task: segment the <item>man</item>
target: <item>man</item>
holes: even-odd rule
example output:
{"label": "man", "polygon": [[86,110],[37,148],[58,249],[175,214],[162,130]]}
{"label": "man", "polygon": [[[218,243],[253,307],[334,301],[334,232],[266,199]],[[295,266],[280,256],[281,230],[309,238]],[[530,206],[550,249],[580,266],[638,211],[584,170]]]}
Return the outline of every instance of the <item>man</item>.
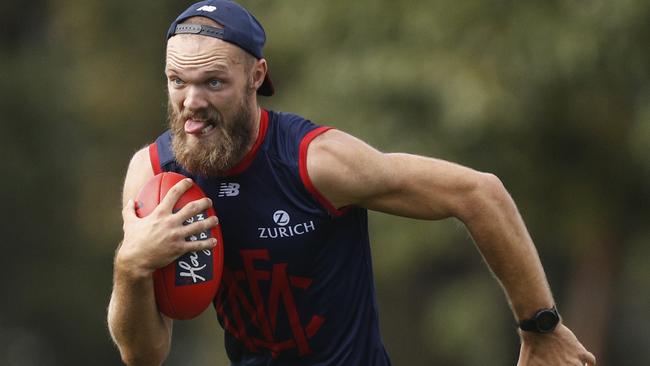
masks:
{"label": "man", "polygon": [[[368,241],[366,208],[408,217],[435,220],[456,216],[466,225],[482,255],[503,286],[521,330],[520,365],[595,365],[595,359],[560,320],[536,250],[512,199],[496,177],[445,161],[405,154],[384,154],[342,131],[316,125],[296,115],[267,111],[258,106],[257,94],[272,95],[274,91],[262,53],[266,33],[252,14],[233,2],[219,0],[194,3],[173,22],[168,33],[165,73],[168,79],[170,128],[150,146],[135,153],[126,174],[123,199],[124,238],[115,255],[114,286],[108,313],[109,328],[125,362],[131,365],[157,365],[163,362],[171,347],[172,321],[156,310],[151,274],[186,252],[212,248],[215,240],[187,242],[183,238],[218,225],[214,218],[183,226],[185,220],[214,204],[220,216],[224,239],[224,273],[220,291],[214,302],[220,324],[225,328],[225,346],[232,365],[391,365],[380,336]],[[142,219],[135,216],[134,197],[145,182],[159,171],[175,171],[191,177],[211,197],[195,201],[175,214],[170,208],[191,183],[188,179],[175,185],[153,213]]]}

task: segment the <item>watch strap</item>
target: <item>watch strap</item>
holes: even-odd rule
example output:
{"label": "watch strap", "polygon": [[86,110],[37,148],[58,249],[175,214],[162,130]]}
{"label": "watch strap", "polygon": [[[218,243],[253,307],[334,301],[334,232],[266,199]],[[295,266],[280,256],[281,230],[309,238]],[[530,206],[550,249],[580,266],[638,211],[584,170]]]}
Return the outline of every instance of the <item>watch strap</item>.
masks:
{"label": "watch strap", "polygon": [[[551,309],[541,309],[537,312],[533,318],[524,320],[519,323],[519,328],[524,331],[528,331],[540,333],[545,333],[553,331],[559,322],[560,318],[557,310],[554,305]],[[550,322],[548,321],[550,316]]]}

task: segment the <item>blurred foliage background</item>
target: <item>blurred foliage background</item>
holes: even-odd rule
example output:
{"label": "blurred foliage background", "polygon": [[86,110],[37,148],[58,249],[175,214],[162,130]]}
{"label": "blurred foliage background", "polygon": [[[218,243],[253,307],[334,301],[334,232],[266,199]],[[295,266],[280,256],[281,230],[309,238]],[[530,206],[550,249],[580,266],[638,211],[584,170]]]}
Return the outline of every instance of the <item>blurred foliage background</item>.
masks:
{"label": "blurred foliage background", "polygon": [[[294,112],[354,134],[384,151],[403,151],[438,157],[497,174],[512,193],[535,239],[565,321],[600,359],[600,365],[650,365],[650,265],[650,189],[650,2],[643,0],[529,0],[441,0],[271,1],[241,1],[260,19],[268,34],[266,53],[278,95],[260,101],[267,108]],[[0,110],[2,115],[0,148],[3,158],[2,201],[6,204],[0,225],[5,249],[0,259],[0,365],[115,365],[121,362],[106,330],[105,313],[111,289],[112,255],[121,237],[120,192],[129,157],[165,129],[164,35],[170,21],[191,3],[168,0],[153,2],[78,0],[1,2],[0,6]],[[515,365],[519,342],[506,301],[459,222],[421,222],[372,213],[371,222],[376,278],[384,340],[395,365]],[[167,365],[225,365],[222,332],[211,310],[196,320],[175,323],[174,347]]]}

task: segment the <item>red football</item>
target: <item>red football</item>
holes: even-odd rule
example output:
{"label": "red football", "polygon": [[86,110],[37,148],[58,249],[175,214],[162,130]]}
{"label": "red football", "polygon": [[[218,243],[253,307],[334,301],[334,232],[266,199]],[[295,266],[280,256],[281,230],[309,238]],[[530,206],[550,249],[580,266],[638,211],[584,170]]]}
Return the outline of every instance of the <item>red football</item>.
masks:
{"label": "red football", "polygon": [[[197,316],[201,313],[210,305],[218,290],[221,279],[223,264],[223,243],[220,225],[210,230],[187,238],[187,241],[201,240],[212,237],[217,239],[217,244],[213,249],[196,252],[188,252],[166,266],[155,271],[153,276],[155,293],[158,309],[164,314],[173,319],[189,319]],[[140,217],[144,217],[151,213],[164,197],[171,187],[187,177],[180,174],[169,172],[164,172],[153,177],[143,186],[136,199],[138,203],[136,214]],[[198,185],[195,184],[180,197],[172,211],[177,211],[190,202],[205,197],[204,193]],[[205,211],[187,220],[185,224],[206,219],[211,216],[216,216],[215,210],[211,207]]]}

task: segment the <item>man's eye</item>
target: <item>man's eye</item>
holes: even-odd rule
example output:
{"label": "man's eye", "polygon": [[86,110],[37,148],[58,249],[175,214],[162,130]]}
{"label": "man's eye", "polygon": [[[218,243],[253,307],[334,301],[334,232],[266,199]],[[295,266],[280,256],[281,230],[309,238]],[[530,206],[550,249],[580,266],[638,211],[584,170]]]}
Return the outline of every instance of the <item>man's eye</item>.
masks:
{"label": "man's eye", "polygon": [[208,81],[208,83],[209,87],[213,88],[217,88],[221,87],[222,83],[220,80],[214,79],[212,79]]}
{"label": "man's eye", "polygon": [[182,86],[184,83],[181,79],[177,78],[175,78],[171,80],[172,84],[174,84],[176,86]]}

